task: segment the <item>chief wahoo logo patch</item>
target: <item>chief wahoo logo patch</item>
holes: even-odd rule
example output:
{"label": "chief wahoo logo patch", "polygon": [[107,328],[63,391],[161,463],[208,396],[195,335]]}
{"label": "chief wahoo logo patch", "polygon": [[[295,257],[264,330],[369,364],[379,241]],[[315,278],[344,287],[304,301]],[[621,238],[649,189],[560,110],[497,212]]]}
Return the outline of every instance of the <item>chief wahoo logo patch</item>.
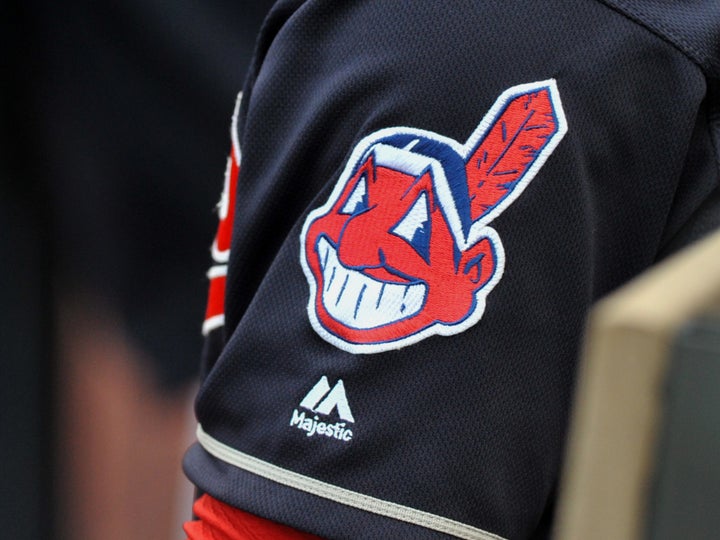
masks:
{"label": "chief wahoo logo patch", "polygon": [[548,80],[513,87],[503,92],[464,145],[430,131],[406,127],[383,128],[358,142],[326,203],[309,214],[301,232],[301,263],[310,287],[308,314],[313,328],[324,340],[350,353],[375,353],[407,346],[433,335],[453,335],[466,330],[481,320],[489,294],[501,279],[506,260],[499,234],[488,225],[522,193],[566,133],[567,126],[555,80]]}

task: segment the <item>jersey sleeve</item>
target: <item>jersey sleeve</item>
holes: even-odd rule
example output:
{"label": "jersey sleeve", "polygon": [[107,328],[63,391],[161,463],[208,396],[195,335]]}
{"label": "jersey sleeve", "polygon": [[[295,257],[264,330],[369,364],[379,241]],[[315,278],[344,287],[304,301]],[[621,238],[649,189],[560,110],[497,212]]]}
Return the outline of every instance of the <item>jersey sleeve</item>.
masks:
{"label": "jersey sleeve", "polygon": [[488,539],[548,538],[578,353],[586,315],[594,302],[663,258],[720,225],[716,88],[706,66],[673,41],[614,5],[598,1],[486,2],[445,3],[417,0],[397,8],[378,2],[333,3],[312,0],[279,2],[266,20],[233,133],[243,153],[231,204],[234,214],[224,272],[222,325],[207,329],[206,375],[197,399],[198,441],[186,454],[185,471],[201,490],[233,507],[326,538]]}
{"label": "jersey sleeve", "polygon": [[288,527],[259,517],[230,506],[219,501],[204,493],[193,505],[193,513],[197,518],[183,525],[188,540],[321,540],[316,536],[298,531]]}

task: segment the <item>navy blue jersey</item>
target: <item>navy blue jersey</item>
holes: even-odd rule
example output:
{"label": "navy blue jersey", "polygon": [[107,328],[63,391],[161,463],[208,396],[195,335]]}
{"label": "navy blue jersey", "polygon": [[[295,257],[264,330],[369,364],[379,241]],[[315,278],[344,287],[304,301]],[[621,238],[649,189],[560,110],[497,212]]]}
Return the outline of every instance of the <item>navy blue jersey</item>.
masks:
{"label": "navy blue jersey", "polygon": [[198,441],[186,454],[185,471],[200,489],[238,508],[328,538],[546,538],[550,526],[579,344],[586,315],[593,302],[664,257],[720,225],[719,113],[720,103],[720,5],[715,0],[622,2],[593,0],[409,2],[279,1],[265,22],[244,91],[233,118],[232,143],[210,272],[211,292],[205,324],[204,380],[197,401]]}

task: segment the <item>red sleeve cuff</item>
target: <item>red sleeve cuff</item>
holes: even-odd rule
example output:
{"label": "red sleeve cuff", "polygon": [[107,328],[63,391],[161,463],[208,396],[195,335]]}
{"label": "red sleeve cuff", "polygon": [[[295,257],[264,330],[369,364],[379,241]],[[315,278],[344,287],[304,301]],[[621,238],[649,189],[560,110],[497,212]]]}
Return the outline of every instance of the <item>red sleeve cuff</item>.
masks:
{"label": "red sleeve cuff", "polygon": [[185,523],[183,528],[189,540],[322,540],[314,535],[298,531],[289,527],[257,516],[232,507],[217,500],[205,494],[196,501],[193,507],[194,514],[198,516],[196,520]]}

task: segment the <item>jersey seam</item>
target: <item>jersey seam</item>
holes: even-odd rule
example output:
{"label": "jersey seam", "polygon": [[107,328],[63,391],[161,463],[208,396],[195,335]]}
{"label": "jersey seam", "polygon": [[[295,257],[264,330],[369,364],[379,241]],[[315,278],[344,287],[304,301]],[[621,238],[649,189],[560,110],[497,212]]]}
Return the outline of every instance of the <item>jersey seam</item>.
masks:
{"label": "jersey seam", "polygon": [[[717,173],[720,179],[720,104],[711,103],[707,118],[708,123],[707,126]],[[720,189],[719,185],[714,189]]]}
{"label": "jersey seam", "polygon": [[711,142],[712,142],[713,152],[718,170],[720,171],[720,80],[710,79],[714,84],[711,85],[711,91],[707,94],[710,96],[708,106],[708,129]]}
{"label": "jersey seam", "polygon": [[634,12],[632,8],[613,0],[596,0],[600,3],[638,25],[670,45],[677,50],[700,68],[705,73],[715,70],[715,68],[709,60],[705,59],[705,54],[689,43],[684,38],[660,21],[646,21],[641,14]]}
{"label": "jersey seam", "polygon": [[305,492],[350,507],[454,536],[466,540],[506,540],[497,535],[452,519],[370,496],[331,484],[278,466],[237,450],[215,439],[204,431],[198,423],[197,438],[203,449],[216,458],[228,464],[279,484]]}

